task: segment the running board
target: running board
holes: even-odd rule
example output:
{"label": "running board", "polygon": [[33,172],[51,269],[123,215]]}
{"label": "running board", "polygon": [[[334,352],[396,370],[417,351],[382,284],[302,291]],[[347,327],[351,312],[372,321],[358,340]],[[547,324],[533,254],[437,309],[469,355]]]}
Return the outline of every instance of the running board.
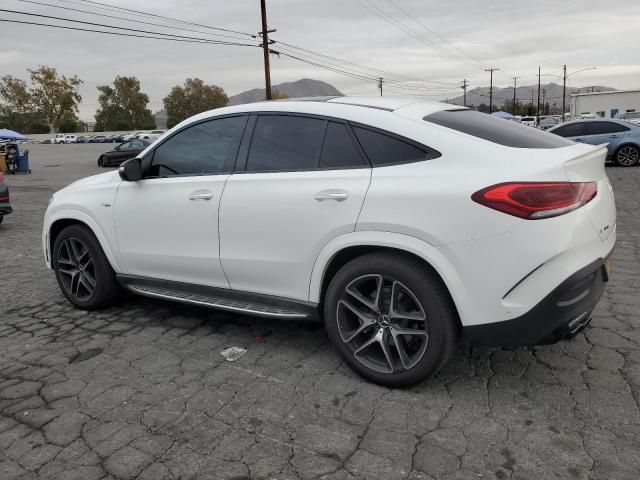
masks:
{"label": "running board", "polygon": [[223,289],[212,289],[212,293],[204,289],[196,287],[192,290],[181,284],[174,286],[166,282],[155,284],[148,281],[138,281],[130,279],[119,278],[122,284],[129,290],[137,294],[150,297],[218,309],[238,313],[271,318],[290,319],[312,319],[315,315],[307,310],[311,307],[302,304],[300,309],[293,309],[297,307],[292,301],[292,307],[277,305],[268,300],[262,303],[260,296],[252,295],[251,299],[238,297],[247,296],[234,291],[229,291],[228,297]]}

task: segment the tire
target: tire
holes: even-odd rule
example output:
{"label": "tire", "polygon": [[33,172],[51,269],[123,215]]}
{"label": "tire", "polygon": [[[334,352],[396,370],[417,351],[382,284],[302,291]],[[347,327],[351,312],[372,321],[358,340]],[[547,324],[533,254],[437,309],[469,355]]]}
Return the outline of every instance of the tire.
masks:
{"label": "tire", "polygon": [[114,272],[99,243],[93,234],[87,227],[80,225],[72,225],[63,229],[56,238],[52,252],[52,264],[60,289],[70,303],[83,310],[95,310],[104,308],[115,304],[119,301],[122,291]]}
{"label": "tire", "polygon": [[0,224],[2,224],[4,219],[4,215],[0,215]]}
{"label": "tire", "polygon": [[617,165],[621,166],[626,167],[637,165],[640,160],[640,147],[633,145],[622,145],[616,152],[614,156],[614,161]]}
{"label": "tire", "polygon": [[103,156],[100,156],[97,163],[98,165],[98,166],[102,167],[106,166],[104,164],[104,160]]}
{"label": "tire", "polygon": [[[326,293],[324,305],[324,320],[329,337],[341,357],[350,368],[363,377],[375,383],[388,387],[404,387],[416,384],[435,374],[451,357],[457,344],[459,333],[459,323],[456,310],[448,293],[437,276],[407,255],[393,253],[370,253],[357,258],[343,266],[332,279]],[[377,297],[382,299],[377,308],[375,300],[377,290],[383,294]],[[389,299],[392,295],[395,299],[392,306]]]}

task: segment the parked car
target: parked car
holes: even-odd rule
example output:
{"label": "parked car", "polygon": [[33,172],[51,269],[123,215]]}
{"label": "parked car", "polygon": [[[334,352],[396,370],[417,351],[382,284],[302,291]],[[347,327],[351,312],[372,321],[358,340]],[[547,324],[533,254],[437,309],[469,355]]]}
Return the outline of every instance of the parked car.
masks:
{"label": "parked car", "polygon": [[46,262],[54,271],[63,295],[76,307],[92,311],[116,303],[122,287],[142,295],[264,317],[296,320],[323,319],[330,339],[345,363],[364,378],[391,387],[414,384],[433,374],[449,360],[461,333],[475,344],[534,345],[572,337],[585,328],[609,278],[609,257],[616,240],[616,206],[604,166],[605,148],[586,145],[451,104],[390,97],[338,98],[310,101],[265,102],[227,107],[196,115],[114,171],[75,182],[54,194],[45,214],[42,239]]}
{"label": "parked car", "polygon": [[616,118],[619,119],[628,121],[635,124],[640,124],[640,112],[625,112],[627,113],[622,113],[617,115]]}
{"label": "parked car", "polygon": [[632,166],[637,165],[640,159],[640,126],[623,120],[613,119],[591,119],[589,120],[577,120],[568,122],[548,130],[548,132],[579,142],[595,145],[607,144],[607,159],[612,161],[621,166]]}
{"label": "parked car", "polygon": [[0,225],[3,221],[5,215],[12,213],[12,207],[10,203],[10,194],[8,185],[5,182],[5,177],[4,173],[0,172]]}
{"label": "parked car", "polygon": [[64,143],[69,144],[78,142],[77,141],[77,136],[75,135],[65,135],[64,139]]}
{"label": "parked car", "polygon": [[78,136],[75,143],[88,143],[89,136]]}
{"label": "parked car", "polygon": [[135,131],[128,134],[123,135],[122,137],[123,141],[127,141],[133,139],[131,138],[136,138],[136,136],[138,132],[136,131]]}
{"label": "parked car", "polygon": [[540,121],[537,127],[543,130],[547,130],[559,124],[561,122],[560,121],[559,117],[543,117],[545,118],[540,118]]}
{"label": "parked car", "polygon": [[65,142],[65,134],[61,133],[62,134],[56,134],[54,138],[52,138],[50,143],[55,144],[64,144]]}
{"label": "parked car", "polygon": [[528,126],[535,127],[536,125],[536,117],[532,117],[530,116],[528,117],[522,117],[519,122],[523,125]]}
{"label": "parked car", "polygon": [[107,137],[103,135],[94,135],[89,141],[89,143],[105,143]]}
{"label": "parked car", "polygon": [[111,151],[101,154],[98,159],[98,166],[108,167],[119,166],[124,161],[133,158],[143,151],[143,150],[152,143],[147,140],[132,139],[117,146]]}
{"label": "parked car", "polygon": [[47,139],[40,142],[42,144],[51,144],[52,142],[52,140],[51,139]]}

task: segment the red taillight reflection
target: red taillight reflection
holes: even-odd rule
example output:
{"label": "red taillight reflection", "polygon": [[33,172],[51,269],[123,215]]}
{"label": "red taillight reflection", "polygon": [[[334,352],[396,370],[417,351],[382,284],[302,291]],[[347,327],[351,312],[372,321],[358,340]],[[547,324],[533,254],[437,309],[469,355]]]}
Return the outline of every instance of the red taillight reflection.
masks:
{"label": "red taillight reflection", "polygon": [[597,182],[555,182],[551,183],[533,182],[510,182],[491,186],[474,193],[471,198],[478,203],[496,210],[525,219],[537,219],[548,218],[565,214],[578,208],[592,200],[597,195]]}

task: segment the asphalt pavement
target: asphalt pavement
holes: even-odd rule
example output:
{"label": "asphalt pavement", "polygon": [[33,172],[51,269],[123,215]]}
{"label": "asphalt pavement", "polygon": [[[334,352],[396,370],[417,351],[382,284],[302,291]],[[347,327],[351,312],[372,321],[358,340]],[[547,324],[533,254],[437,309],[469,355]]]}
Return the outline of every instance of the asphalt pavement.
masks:
{"label": "asphalt pavement", "polygon": [[[118,307],[91,313],[73,309],[59,292],[53,273],[45,268],[40,245],[42,218],[52,192],[77,179],[106,170],[96,166],[97,156],[112,145],[30,145],[32,174],[8,177],[14,211],[0,227],[0,479],[250,479],[377,479],[576,479],[637,480],[640,476],[640,201],[640,168],[607,168],[615,188],[618,211],[618,239],[612,276],[590,326],[573,340],[551,346],[511,349],[473,348],[462,342],[451,362],[433,379],[410,389],[389,390],[363,381],[340,362],[320,324],[265,320],[129,296]],[[220,352],[233,345],[248,351],[235,362],[227,362]]]}

